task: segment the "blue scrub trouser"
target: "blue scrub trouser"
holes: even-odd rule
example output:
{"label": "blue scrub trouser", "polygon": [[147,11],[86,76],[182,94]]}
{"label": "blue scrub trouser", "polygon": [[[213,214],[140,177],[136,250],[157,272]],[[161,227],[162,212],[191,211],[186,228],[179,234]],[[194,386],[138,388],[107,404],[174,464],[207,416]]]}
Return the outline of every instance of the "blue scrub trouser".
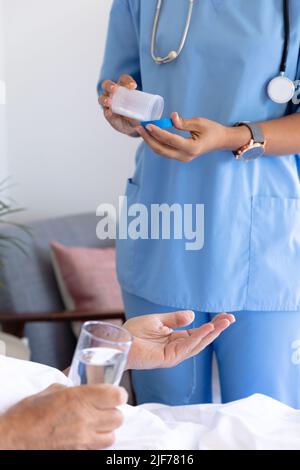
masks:
{"label": "blue scrub trouser", "polygon": [[[213,345],[207,348],[197,356],[186,361],[171,369],[161,369],[146,371],[133,371],[133,383],[139,404],[153,402],[174,405],[208,403],[212,402],[212,354],[214,350],[218,364],[222,401],[227,402],[244,398],[255,393],[260,393],[274,398],[295,408],[300,408],[300,312],[274,312],[242,311],[235,314],[236,322],[215,341]],[[123,292],[126,313],[128,319],[133,316],[174,311],[174,308],[154,304],[131,294]],[[193,326],[197,327],[213,318],[215,314],[195,312],[196,316]]]}

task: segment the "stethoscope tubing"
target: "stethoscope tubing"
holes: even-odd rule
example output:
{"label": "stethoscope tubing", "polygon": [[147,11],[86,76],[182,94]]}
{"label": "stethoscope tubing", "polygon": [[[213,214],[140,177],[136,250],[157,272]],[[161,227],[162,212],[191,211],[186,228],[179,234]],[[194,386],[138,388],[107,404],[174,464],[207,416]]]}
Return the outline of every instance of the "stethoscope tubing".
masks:
{"label": "stethoscope tubing", "polygon": [[[290,40],[290,4],[289,0],[282,0],[283,4],[284,34],[284,41],[281,61],[279,75],[271,80],[268,86],[268,92],[270,99],[276,103],[282,104],[288,102],[295,92],[295,86],[293,81],[286,77],[287,61],[289,52]],[[195,0],[189,0],[189,7],[186,21],[183,33],[180,40],[179,46],[177,50],[172,50],[164,57],[156,56],[157,34],[163,4],[163,0],[158,0],[157,3],[153,26],[151,44],[151,55],[154,62],[159,65],[168,64],[176,60],[181,53],[186,43],[191,23],[193,11],[194,3]]]}
{"label": "stethoscope tubing", "polygon": [[164,57],[156,56],[156,43],[157,33],[162,7],[162,0],[158,0],[155,15],[152,34],[151,49],[151,56],[155,63],[160,64],[166,64],[174,61],[181,53],[186,43],[187,38],[190,27],[193,11],[194,4],[194,0],[189,0],[189,8],[187,18],[182,36],[179,45],[178,49],[175,51],[170,51],[168,55]]}
{"label": "stethoscope tubing", "polygon": [[280,68],[280,72],[283,76],[285,74],[287,66],[287,60],[289,51],[290,39],[290,14],[289,7],[290,9],[289,0],[283,0],[284,6],[283,4],[284,18],[285,36],[283,53]]}
{"label": "stethoscope tubing", "polygon": [[[190,27],[193,11],[194,4],[194,0],[189,0],[189,8],[187,18],[182,36],[177,51],[170,51],[168,55],[164,57],[156,56],[156,46],[157,32],[162,9],[163,0],[158,0],[157,3],[153,27],[151,45],[151,54],[152,58],[156,64],[165,64],[170,63],[177,59],[181,53],[186,43]],[[285,31],[284,34],[284,44],[281,63],[280,66],[280,74],[283,75],[285,74],[287,66],[287,60],[289,51],[290,39],[290,4],[289,0],[283,0],[283,5],[284,27]]]}

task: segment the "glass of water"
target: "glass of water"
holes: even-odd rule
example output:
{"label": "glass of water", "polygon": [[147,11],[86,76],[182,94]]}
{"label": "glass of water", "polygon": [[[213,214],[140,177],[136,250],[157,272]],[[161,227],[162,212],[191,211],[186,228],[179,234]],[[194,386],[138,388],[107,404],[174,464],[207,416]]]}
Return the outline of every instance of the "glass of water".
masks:
{"label": "glass of water", "polygon": [[129,332],[123,328],[116,325],[105,322],[95,321],[90,321],[83,325],[75,352],[70,370],[69,377],[75,386],[81,385],[108,384],[117,385],[119,384],[126,365],[128,355],[132,342],[132,338]]}

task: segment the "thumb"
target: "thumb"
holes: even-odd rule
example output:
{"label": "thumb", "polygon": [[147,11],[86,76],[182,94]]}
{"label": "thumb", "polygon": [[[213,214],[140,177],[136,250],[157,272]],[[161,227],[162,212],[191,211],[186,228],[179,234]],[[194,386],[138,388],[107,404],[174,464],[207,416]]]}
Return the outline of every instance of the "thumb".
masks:
{"label": "thumb", "polygon": [[191,132],[190,131],[196,130],[195,128],[195,124],[194,119],[185,119],[179,116],[177,112],[173,112],[171,116],[174,127],[179,130]]}
{"label": "thumb", "polygon": [[127,88],[134,90],[137,88],[137,84],[135,80],[129,75],[123,74],[120,78],[118,82],[118,84]]}
{"label": "thumb", "polygon": [[166,326],[169,328],[174,329],[179,327],[188,326],[194,321],[195,315],[193,311],[176,311],[178,312],[174,312],[162,314],[159,315],[160,320],[164,326]]}

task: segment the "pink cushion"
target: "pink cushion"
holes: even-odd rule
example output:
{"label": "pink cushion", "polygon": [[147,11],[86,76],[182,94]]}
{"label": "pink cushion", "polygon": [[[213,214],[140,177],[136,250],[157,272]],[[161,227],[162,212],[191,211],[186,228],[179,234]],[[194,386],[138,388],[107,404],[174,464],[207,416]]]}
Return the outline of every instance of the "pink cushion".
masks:
{"label": "pink cushion", "polygon": [[124,309],[121,292],[116,276],[115,263],[115,248],[109,248],[100,249],[75,247],[68,247],[52,241],[51,245],[53,264],[58,282],[64,301],[66,308],[70,310],[98,310],[96,309],[123,311]]}

